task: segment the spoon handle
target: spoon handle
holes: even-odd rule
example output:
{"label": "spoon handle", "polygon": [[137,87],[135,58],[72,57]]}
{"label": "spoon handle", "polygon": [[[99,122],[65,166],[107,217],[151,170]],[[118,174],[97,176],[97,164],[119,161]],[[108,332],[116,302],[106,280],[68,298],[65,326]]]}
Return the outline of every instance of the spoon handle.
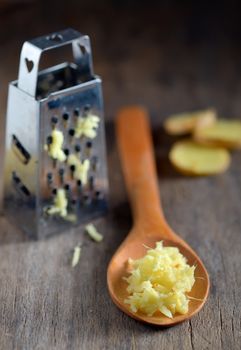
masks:
{"label": "spoon handle", "polygon": [[116,126],[117,141],[125,180],[126,185],[133,212],[134,220],[135,225],[141,225],[145,227],[150,226],[150,224],[166,226],[166,224],[161,207],[157,179],[157,175],[153,151],[153,146],[150,128],[149,119],[147,112],[144,108],[136,106],[122,108],[117,115]]}

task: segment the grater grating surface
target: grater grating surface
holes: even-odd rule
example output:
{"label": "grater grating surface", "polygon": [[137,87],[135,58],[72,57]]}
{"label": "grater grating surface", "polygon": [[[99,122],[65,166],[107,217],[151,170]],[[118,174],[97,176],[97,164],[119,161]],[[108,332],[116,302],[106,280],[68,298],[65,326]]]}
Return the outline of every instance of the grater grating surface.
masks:
{"label": "grater grating surface", "polygon": [[[19,80],[9,84],[5,160],[5,188],[4,203],[6,215],[30,235],[39,238],[47,236],[97,216],[105,212],[107,207],[107,199],[108,185],[105,150],[105,141],[101,79],[93,74],[91,52],[89,38],[71,29],[46,36],[24,43],[20,59]],[[74,63],[66,62],[60,65],[52,67],[39,73],[38,66],[41,55],[44,51],[72,43]]]}

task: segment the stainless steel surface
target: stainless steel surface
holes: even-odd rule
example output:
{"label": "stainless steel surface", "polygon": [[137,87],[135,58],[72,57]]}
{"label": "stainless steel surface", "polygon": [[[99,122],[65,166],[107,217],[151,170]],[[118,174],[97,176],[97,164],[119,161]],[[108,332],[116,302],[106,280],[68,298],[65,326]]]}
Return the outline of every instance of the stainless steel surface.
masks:
{"label": "stainless steel surface", "polygon": [[[88,37],[71,29],[52,34],[24,43],[21,55],[18,81],[10,83],[8,100],[5,159],[5,170],[4,175],[5,181],[4,208],[6,215],[31,236],[41,238],[88,220],[106,211],[106,200],[108,189],[108,185],[105,152],[105,139],[101,79],[93,74],[90,44]],[[68,148],[69,152],[77,154],[80,160],[90,159],[91,168],[88,174],[88,184],[81,187],[73,177],[67,163],[53,160],[43,148],[53,129],[52,120],[57,121],[56,128],[64,133],[64,140],[63,149]],[[96,137],[87,145],[89,139],[83,136],[79,139],[74,138],[69,135],[69,130],[75,127],[76,119],[75,110],[79,109],[79,115],[83,116],[86,104],[90,109],[91,113],[99,117],[100,121]],[[66,63],[38,72],[38,65],[42,52],[72,43],[74,63]],[[46,209],[53,204],[53,189],[64,188],[68,198],[68,213],[77,217],[77,221],[73,223],[57,215],[48,215]],[[63,117],[67,112],[69,117],[67,123]],[[76,153],[76,144],[82,150]],[[60,168],[63,173],[60,177]]]}

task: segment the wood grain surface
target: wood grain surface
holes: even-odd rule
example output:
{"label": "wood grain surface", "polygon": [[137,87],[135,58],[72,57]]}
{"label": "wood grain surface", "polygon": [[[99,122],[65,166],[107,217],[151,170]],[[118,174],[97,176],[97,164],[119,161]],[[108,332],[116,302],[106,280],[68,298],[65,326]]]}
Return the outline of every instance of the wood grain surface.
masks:
{"label": "wood grain surface", "polygon": [[[214,9],[211,5],[205,23],[200,22],[198,8],[191,9],[177,5],[151,8],[144,5],[133,9],[115,4],[106,8],[82,8],[72,0],[60,7],[55,0],[51,5],[46,2],[25,1],[23,6],[12,6],[10,11],[0,9],[0,105],[1,123],[0,136],[2,153],[7,90],[7,82],[16,78],[19,53],[23,41],[41,34],[71,26],[91,36],[94,56],[95,70],[103,78],[104,88],[110,184],[110,210],[107,217],[96,220],[95,224],[104,237],[104,241],[98,244],[91,241],[84,235],[82,227],[43,241],[31,241],[17,228],[2,217],[0,223],[0,350],[65,349],[81,349],[85,350],[106,349],[163,349],[168,350],[241,349],[241,276],[240,271],[241,257],[241,152],[233,152],[231,168],[223,175],[199,179],[184,177],[177,174],[168,163],[167,154],[173,139],[165,135],[162,129],[162,122],[169,113],[214,106],[222,116],[241,118],[240,37],[236,24],[235,9],[229,23],[225,20],[221,28],[217,28],[219,20],[230,15],[230,9],[224,9],[213,19]],[[110,300],[106,284],[106,268],[112,255],[131,227],[131,215],[123,182],[114,134],[114,115],[119,106],[140,102],[149,109],[151,115],[162,202],[165,214],[173,229],[181,235],[198,253],[208,269],[211,280],[211,292],[205,308],[190,321],[171,328],[161,329],[147,326],[135,321],[119,311]],[[71,268],[69,259],[73,248],[81,241],[83,246],[81,259],[76,268]],[[50,56],[46,61],[50,66],[56,57]]]}

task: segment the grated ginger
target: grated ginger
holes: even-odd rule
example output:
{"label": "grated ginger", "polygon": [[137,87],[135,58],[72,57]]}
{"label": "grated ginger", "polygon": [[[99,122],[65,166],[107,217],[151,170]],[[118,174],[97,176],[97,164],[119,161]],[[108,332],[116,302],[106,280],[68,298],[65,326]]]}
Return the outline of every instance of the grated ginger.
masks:
{"label": "grated ginger", "polygon": [[64,189],[58,189],[56,194],[54,198],[54,204],[47,208],[46,210],[48,215],[53,215],[57,214],[64,218],[67,217],[67,212],[68,200]]}
{"label": "grated ginger", "polygon": [[195,266],[188,265],[185,257],[180,253],[178,248],[174,247],[163,247],[162,242],[156,242],[156,249],[149,249],[143,258],[136,260],[128,260],[131,265],[130,277],[124,277],[128,284],[127,290],[130,295],[124,302],[129,305],[132,312],[140,311],[150,316],[159,312],[172,319],[175,313],[186,314],[188,311],[189,298],[187,297],[186,293],[191,291],[195,281],[194,274]]}
{"label": "grated ginger", "polygon": [[96,137],[97,134],[96,129],[98,126],[100,119],[98,116],[92,115],[90,115],[86,117],[78,118],[78,119],[76,123],[75,133],[75,137],[78,138],[82,136],[84,136],[88,137],[92,139]]}
{"label": "grated ginger", "polygon": [[75,166],[75,169],[73,175],[76,180],[80,180],[83,186],[84,185],[87,183],[88,178],[88,174],[90,166],[90,162],[89,159],[85,159],[84,161],[79,160],[74,154],[71,154],[68,158],[67,162],[71,167],[71,165]]}
{"label": "grated ginger", "polygon": [[101,242],[103,240],[103,236],[98,232],[93,224],[89,224],[85,226],[85,230],[92,239],[97,242]]}
{"label": "grated ginger", "polygon": [[72,260],[71,265],[73,267],[75,267],[79,262],[81,254],[81,248],[80,246],[76,246],[74,249]]}
{"label": "grated ginger", "polygon": [[45,145],[44,148],[47,152],[48,151],[49,156],[53,158],[54,159],[61,161],[61,162],[66,160],[66,156],[62,148],[64,141],[64,137],[63,132],[62,132],[58,130],[54,129],[51,134],[52,140],[51,144],[49,145]]}

